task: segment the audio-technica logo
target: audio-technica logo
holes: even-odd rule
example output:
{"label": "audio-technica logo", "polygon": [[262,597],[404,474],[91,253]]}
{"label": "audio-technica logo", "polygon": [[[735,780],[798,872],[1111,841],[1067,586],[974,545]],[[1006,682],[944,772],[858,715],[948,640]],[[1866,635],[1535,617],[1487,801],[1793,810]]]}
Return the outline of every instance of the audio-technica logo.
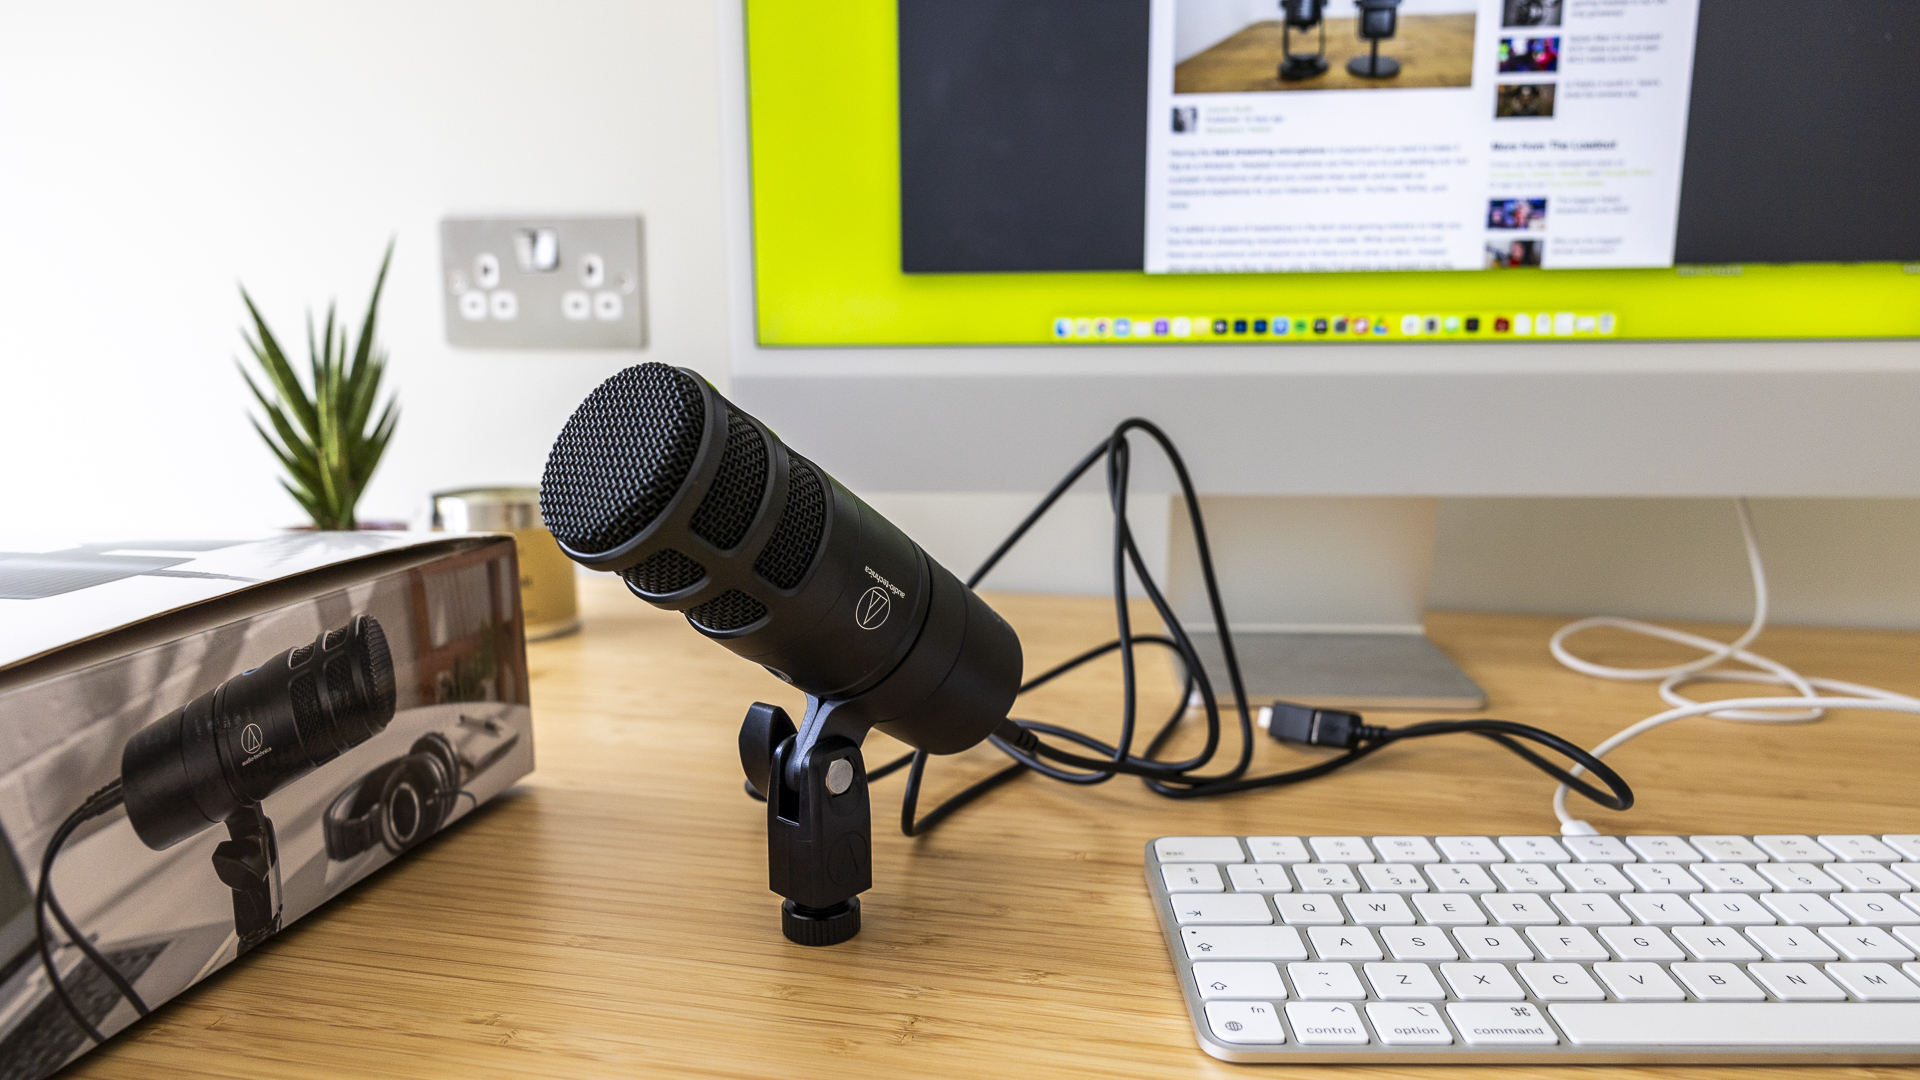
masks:
{"label": "audio-technica logo", "polygon": [[874,587],[867,590],[856,602],[854,615],[856,623],[861,629],[870,630],[875,629],[884,624],[890,612],[891,598],[884,588]]}
{"label": "audio-technica logo", "polygon": [[241,734],[241,745],[244,752],[248,754],[258,753],[264,745],[264,738],[262,728],[257,724],[249,723],[243,730]]}

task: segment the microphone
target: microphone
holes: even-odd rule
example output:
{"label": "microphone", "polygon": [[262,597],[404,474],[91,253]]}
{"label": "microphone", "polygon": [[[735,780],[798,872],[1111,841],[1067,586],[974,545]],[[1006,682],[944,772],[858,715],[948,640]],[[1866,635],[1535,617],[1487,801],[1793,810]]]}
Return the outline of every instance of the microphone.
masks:
{"label": "microphone", "polygon": [[592,569],[618,572],[640,600],[684,614],[694,629],[817,699],[858,702],[869,724],[929,754],[949,754],[977,745],[1005,719],[1021,678],[1021,649],[1014,631],[973,592],[884,518],[692,372],[655,362],[630,367],[600,384],[568,420],[553,446],[541,483],[542,516],[567,556]]}
{"label": "microphone", "polygon": [[858,931],[858,893],[871,886],[870,817],[860,742],[872,727],[929,754],[952,754],[978,744],[1004,723],[1020,684],[1022,651],[1013,629],[968,587],[868,505],[692,372],[655,362],[627,368],[598,386],[567,421],[554,444],[541,481],[541,515],[566,555],[589,568],[619,573],[635,596],[658,607],[681,612],[695,630],[806,693],[809,709],[797,729],[782,709],[755,703],[740,733],[741,761],[751,783],[768,801],[770,886],[783,896],[783,931],[797,943],[823,945],[845,940]]}
{"label": "microphone", "polygon": [[358,616],[345,626],[324,633],[226,681],[138,731],[124,747],[121,774],[128,817],[141,841],[154,850],[163,850],[254,807],[268,795],[383,730],[395,714],[396,698],[393,663],[384,632],[374,617]]}

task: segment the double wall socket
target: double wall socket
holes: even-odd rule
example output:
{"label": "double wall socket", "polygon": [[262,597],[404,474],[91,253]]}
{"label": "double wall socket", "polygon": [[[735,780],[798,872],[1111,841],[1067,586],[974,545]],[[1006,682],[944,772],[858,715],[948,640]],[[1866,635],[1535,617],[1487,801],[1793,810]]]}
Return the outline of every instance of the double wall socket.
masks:
{"label": "double wall socket", "polygon": [[638,217],[593,217],[589,218],[447,218],[441,222],[444,308],[448,343],[473,348],[639,348],[645,345],[643,227]]}

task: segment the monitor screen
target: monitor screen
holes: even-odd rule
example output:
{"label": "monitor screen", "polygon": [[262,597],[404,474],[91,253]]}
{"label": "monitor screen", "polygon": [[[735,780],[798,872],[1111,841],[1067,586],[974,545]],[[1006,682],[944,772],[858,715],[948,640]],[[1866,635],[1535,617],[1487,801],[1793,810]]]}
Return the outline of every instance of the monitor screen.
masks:
{"label": "monitor screen", "polygon": [[1277,0],[748,0],[746,12],[756,333],[761,346],[1525,341],[1920,337],[1920,4],[1900,0]]}

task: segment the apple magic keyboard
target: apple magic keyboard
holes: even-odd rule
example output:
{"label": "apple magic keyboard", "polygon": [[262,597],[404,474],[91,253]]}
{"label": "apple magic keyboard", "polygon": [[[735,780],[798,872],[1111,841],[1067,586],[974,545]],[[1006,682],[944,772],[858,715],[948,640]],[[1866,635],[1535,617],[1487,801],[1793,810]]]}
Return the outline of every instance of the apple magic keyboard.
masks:
{"label": "apple magic keyboard", "polygon": [[1200,1046],[1215,1057],[1243,1062],[1920,1062],[1920,834],[1863,835],[1533,836],[1165,836],[1146,845],[1146,877]]}

